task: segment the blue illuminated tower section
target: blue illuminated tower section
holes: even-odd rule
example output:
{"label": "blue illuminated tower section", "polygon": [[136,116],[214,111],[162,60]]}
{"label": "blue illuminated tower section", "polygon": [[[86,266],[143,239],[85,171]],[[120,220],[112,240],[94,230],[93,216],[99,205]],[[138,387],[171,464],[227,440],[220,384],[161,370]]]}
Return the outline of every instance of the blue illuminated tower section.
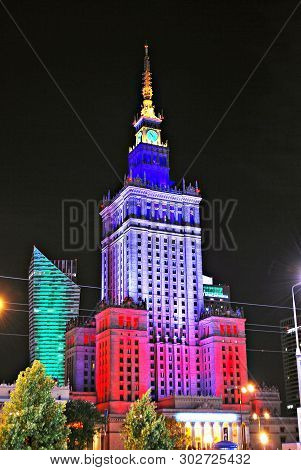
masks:
{"label": "blue illuminated tower section", "polygon": [[[71,280],[75,274],[72,270],[72,262],[60,260],[53,263],[48,259],[35,247],[31,261],[29,273],[29,337],[30,359],[31,363],[36,359],[40,360],[44,365],[46,369],[46,373],[57,379],[60,385],[64,385],[65,341],[66,324],[69,320],[79,314],[80,287]],[[58,264],[62,269],[66,269],[66,274],[54,264]]]}
{"label": "blue illuminated tower section", "polygon": [[145,51],[142,96],[143,100],[140,116],[134,121],[135,135],[135,144],[130,150],[128,157],[129,170],[122,189],[114,198],[104,198],[101,213],[103,230],[102,243],[102,296],[106,302],[120,305],[126,297],[130,297],[135,301],[146,300],[148,312],[148,324],[151,390],[153,398],[158,399],[173,395],[201,395],[201,378],[198,342],[199,319],[203,308],[203,296],[201,234],[199,207],[201,200],[197,183],[186,187],[184,181],[180,190],[176,188],[170,179],[169,172],[169,147],[162,139],[161,132],[162,116],[156,115],[152,99],[153,95],[148,47],[145,45]]}
{"label": "blue illuminated tower section", "polygon": [[136,145],[130,150],[128,158],[130,178],[141,178],[143,182],[163,188],[170,188],[169,171],[169,150],[167,143],[163,143],[161,139],[161,131],[160,127],[163,118],[159,115],[156,117],[152,100],[153,90],[152,92],[150,65],[147,45],[145,47],[144,71],[143,78],[143,90],[142,88],[143,102],[140,119],[135,120],[134,125],[136,133]]}

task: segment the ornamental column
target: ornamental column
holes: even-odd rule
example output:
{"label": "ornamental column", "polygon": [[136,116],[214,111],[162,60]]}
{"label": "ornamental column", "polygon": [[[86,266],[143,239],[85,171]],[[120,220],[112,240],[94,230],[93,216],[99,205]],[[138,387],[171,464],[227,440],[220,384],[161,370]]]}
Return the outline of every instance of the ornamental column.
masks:
{"label": "ornamental column", "polygon": [[155,216],[155,212],[154,203],[152,200],[151,205],[151,217],[154,221]]}
{"label": "ornamental column", "polygon": [[228,437],[229,441],[232,441],[233,437],[232,427],[232,423],[228,423]]}
{"label": "ornamental column", "polygon": [[201,438],[201,449],[204,449],[205,448],[204,441],[204,423],[202,422],[201,421],[200,426],[201,432],[200,430]]}
{"label": "ornamental column", "polygon": [[219,439],[220,441],[224,440],[223,435],[223,422],[220,422],[219,425],[219,433],[220,439]]}
{"label": "ornamental column", "polygon": [[214,422],[211,422],[210,425],[210,429],[211,441],[210,446],[212,449],[214,442]]}
{"label": "ornamental column", "polygon": [[159,210],[158,208],[159,215],[159,219],[160,221],[163,217],[162,203],[160,200],[159,205]]}
{"label": "ornamental column", "polygon": [[190,425],[191,423],[191,432],[192,444],[192,448],[195,449],[196,449],[195,431],[195,422],[191,422]]}
{"label": "ornamental column", "polygon": [[147,200],[143,198],[142,197],[141,204],[141,213],[142,217],[146,218],[147,212]]}
{"label": "ornamental column", "polygon": [[242,428],[240,423],[238,424],[237,425],[237,434],[238,448],[241,449],[243,448],[242,441]]}

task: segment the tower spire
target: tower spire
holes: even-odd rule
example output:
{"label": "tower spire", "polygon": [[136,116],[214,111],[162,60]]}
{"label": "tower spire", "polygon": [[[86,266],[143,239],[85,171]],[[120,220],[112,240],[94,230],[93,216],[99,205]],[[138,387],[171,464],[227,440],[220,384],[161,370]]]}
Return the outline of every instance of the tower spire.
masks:
{"label": "tower spire", "polygon": [[150,59],[148,51],[148,45],[149,44],[145,43],[144,69],[143,78],[143,85],[142,90],[143,102],[141,112],[141,116],[152,118],[156,118],[154,107],[152,100],[153,93],[152,86],[152,81],[150,67]]}

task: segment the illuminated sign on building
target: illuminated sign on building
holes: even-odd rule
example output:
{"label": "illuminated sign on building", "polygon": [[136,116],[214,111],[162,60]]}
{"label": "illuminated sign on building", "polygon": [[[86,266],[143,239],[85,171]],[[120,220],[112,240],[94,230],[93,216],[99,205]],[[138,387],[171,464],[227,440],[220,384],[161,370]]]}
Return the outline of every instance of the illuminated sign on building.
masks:
{"label": "illuminated sign on building", "polygon": [[204,297],[218,299],[224,299],[228,300],[230,299],[229,288],[228,286],[220,285],[219,286],[213,285],[203,284],[203,287]]}

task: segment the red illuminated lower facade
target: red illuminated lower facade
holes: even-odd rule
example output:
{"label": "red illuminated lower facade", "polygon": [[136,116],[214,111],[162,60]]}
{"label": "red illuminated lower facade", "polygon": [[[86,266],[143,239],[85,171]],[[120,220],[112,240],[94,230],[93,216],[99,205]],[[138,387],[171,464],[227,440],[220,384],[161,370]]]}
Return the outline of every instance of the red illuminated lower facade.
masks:
{"label": "red illuminated lower facade", "polygon": [[104,309],[96,315],[96,384],[97,406],[100,411],[108,414],[108,428],[105,441],[101,447],[112,449],[122,449],[120,434],[121,427],[124,417],[132,403],[143,395],[150,387],[149,342],[147,328],[147,311],[140,308],[126,308],[110,307]]}
{"label": "red illuminated lower facade", "polygon": [[216,316],[209,316],[200,320],[199,327],[199,333],[200,339],[199,343],[202,369],[202,373],[203,389],[205,393],[213,396],[222,397],[223,401],[223,408],[240,411],[240,405],[247,403],[248,397],[241,393],[241,388],[245,386],[248,380],[245,329],[245,319],[238,317]]}
{"label": "red illuminated lower facade", "polygon": [[96,355],[97,359],[96,378],[96,390],[99,409],[106,409],[110,412],[126,413],[130,404],[141,397],[150,388],[149,359],[149,345],[147,327],[147,310],[110,307],[103,310],[96,315]]}
{"label": "red illuminated lower facade", "polygon": [[[214,442],[225,438],[231,439],[241,447],[249,445],[249,397],[240,392],[248,380],[247,367],[245,329],[245,319],[228,310],[228,315],[205,315],[199,320],[198,338],[194,346],[168,342],[157,342],[149,333],[147,322],[148,312],[143,304],[136,305],[130,299],[121,306],[102,306],[93,323],[83,325],[75,325],[67,331],[67,340],[75,352],[77,348],[81,351],[80,358],[87,357],[87,362],[80,360],[77,375],[83,375],[90,366],[89,357],[95,357],[95,392],[77,390],[73,387],[72,398],[93,401],[102,413],[108,417],[106,432],[102,432],[97,435],[94,444],[95,448],[108,449],[123,449],[120,433],[125,415],[133,402],[141,397],[155,381],[156,387],[161,387],[164,379],[168,380],[175,376],[175,380],[180,382],[193,380],[200,385],[195,394],[174,393],[164,398],[157,399],[158,411],[175,418],[184,423],[186,429],[191,433],[193,445],[196,449],[207,449]],[[88,338],[95,338],[94,352],[88,348]],[[74,345],[74,340],[69,338],[81,339],[85,344]],[[73,372],[77,364],[72,361],[68,352],[68,362],[73,364]],[[172,355],[162,355],[162,350],[173,351]],[[191,356],[196,359],[193,365],[190,360]],[[75,382],[82,383],[78,376]],[[79,334],[79,328],[86,329]]]}

